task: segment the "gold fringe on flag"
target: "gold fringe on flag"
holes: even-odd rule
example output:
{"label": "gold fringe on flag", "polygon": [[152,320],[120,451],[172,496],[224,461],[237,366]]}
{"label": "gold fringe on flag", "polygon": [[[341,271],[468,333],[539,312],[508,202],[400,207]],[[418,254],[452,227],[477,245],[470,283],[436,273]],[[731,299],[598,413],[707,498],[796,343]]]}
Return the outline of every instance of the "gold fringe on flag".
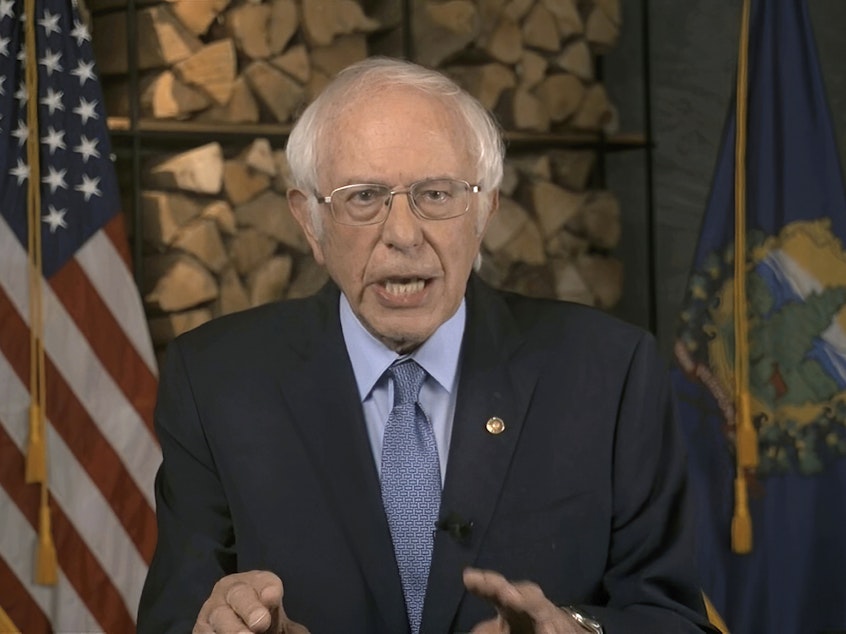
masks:
{"label": "gold fringe on flag", "polygon": [[36,0],[25,0],[26,86],[29,97],[27,105],[27,157],[30,170],[29,176],[27,202],[30,318],[30,387],[31,401],[29,421],[30,429],[26,460],[25,476],[28,483],[40,483],[41,493],[39,516],[39,536],[36,551],[35,582],[46,585],[56,585],[58,570],[56,552],[52,537],[49,505],[48,468],[45,415],[46,405],[45,363],[43,341],[44,329],[42,299],[42,270],[40,173],[38,104],[38,77],[37,46],[35,30]]}
{"label": "gold fringe on flag", "polygon": [[735,186],[735,243],[734,266],[735,403],[736,469],[734,492],[734,511],[731,528],[732,550],[739,554],[748,554],[752,548],[752,524],[748,506],[747,473],[755,469],[758,463],[757,436],[752,423],[749,388],[748,349],[748,316],[746,298],[746,151],[747,129],[748,62],[750,8],[751,0],[743,0],[737,72],[736,99]]}
{"label": "gold fringe on flag", "polygon": [[14,634],[21,634],[21,630],[17,627],[5,611],[0,606],[0,632]]}
{"label": "gold fringe on flag", "polygon": [[39,536],[36,554],[35,582],[44,585],[53,585],[57,584],[58,568],[56,551],[51,532],[51,518],[49,505],[47,485],[41,484],[41,504],[39,512]]}

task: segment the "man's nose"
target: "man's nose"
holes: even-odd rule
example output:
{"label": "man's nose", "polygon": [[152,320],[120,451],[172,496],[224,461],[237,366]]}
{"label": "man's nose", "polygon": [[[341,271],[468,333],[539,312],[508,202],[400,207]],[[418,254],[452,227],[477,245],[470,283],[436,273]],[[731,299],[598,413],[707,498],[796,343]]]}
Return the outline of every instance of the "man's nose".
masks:
{"label": "man's nose", "polygon": [[422,240],[422,227],[421,220],[416,214],[411,206],[411,199],[409,191],[396,191],[388,201],[389,209],[388,215],[382,227],[382,240],[391,247],[404,248],[417,246]]}

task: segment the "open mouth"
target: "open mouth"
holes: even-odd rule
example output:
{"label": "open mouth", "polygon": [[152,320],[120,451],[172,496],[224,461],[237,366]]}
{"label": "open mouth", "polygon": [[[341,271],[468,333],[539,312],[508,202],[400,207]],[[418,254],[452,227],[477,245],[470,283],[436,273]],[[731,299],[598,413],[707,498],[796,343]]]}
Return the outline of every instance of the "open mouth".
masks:
{"label": "open mouth", "polygon": [[403,278],[401,279],[391,279],[383,281],[383,287],[388,294],[396,296],[409,296],[418,293],[424,289],[427,280],[416,278]]}

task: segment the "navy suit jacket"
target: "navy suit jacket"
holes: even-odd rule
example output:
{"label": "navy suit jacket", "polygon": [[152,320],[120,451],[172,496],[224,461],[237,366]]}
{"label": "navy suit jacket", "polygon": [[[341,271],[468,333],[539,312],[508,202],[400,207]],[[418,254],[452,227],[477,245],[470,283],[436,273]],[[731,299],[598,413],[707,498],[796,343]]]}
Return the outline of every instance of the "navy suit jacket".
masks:
{"label": "navy suit jacket", "polygon": [[[440,517],[452,514],[473,527],[462,540],[444,529],[437,531],[423,616],[422,632],[466,631],[494,614],[490,606],[463,591],[462,568],[469,566],[495,569],[511,579],[536,581],[556,605],[581,604],[604,624],[607,634],[709,632],[694,569],[683,454],[670,403],[666,374],[650,335],[595,310],[570,303],[531,299],[494,291],[472,275],[467,292],[468,317],[463,343],[456,409]],[[338,319],[338,289],[330,284],[314,297],[277,303],[216,320],[178,338],[169,349],[160,387],[155,423],[165,458],[155,484],[160,535],[139,608],[139,633],[188,632],[216,580],[229,573],[257,569],[273,571],[283,579],[285,611],[315,634],[349,632],[396,634],[408,631],[403,595],[359,398]],[[503,433],[489,434],[485,422],[495,415],[506,423]]]}

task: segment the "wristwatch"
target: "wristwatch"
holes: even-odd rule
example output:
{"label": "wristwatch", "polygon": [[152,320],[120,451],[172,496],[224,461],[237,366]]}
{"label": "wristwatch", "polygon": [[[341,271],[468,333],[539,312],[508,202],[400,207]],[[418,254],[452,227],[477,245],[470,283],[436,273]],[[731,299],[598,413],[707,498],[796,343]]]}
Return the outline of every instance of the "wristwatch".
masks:
{"label": "wristwatch", "polygon": [[561,609],[564,611],[586,631],[592,634],[604,634],[604,629],[600,623],[596,620],[577,607],[573,606],[561,606]]}

